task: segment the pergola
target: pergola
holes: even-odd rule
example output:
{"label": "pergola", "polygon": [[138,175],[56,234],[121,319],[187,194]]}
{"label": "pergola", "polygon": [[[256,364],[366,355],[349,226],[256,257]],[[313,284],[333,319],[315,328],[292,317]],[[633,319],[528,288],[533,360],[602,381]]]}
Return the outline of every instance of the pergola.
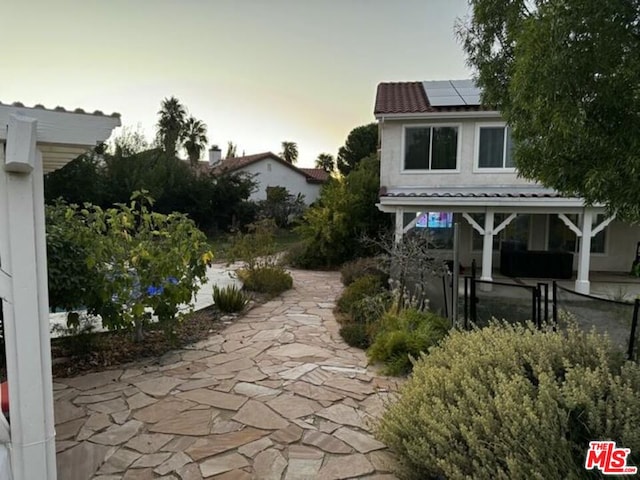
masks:
{"label": "pergola", "polygon": [[[446,211],[460,214],[483,238],[481,279],[492,281],[493,237],[509,225],[519,214],[556,214],[579,239],[580,250],[575,288],[577,292],[588,294],[590,290],[589,272],[590,264],[591,239],[610,224],[616,218],[612,215],[596,226],[591,225],[597,214],[606,213],[604,205],[585,206],[583,199],[564,197],[552,190],[537,186],[505,187],[496,187],[447,187],[394,189],[381,191],[378,207],[381,211],[395,214],[395,240],[400,241],[405,233],[415,226],[416,220],[405,223],[405,214],[410,213],[430,211]],[[478,213],[484,214],[484,223],[481,225],[471,216]],[[507,214],[506,218],[499,224],[495,224],[496,213]],[[581,221],[576,224],[566,215],[578,214]]]}
{"label": "pergola", "polygon": [[108,138],[115,127],[121,125],[118,114],[108,116],[99,112],[87,113],[79,109],[71,112],[59,107],[51,111],[41,106],[29,108],[18,103],[10,105],[0,104],[0,148],[0,177],[0,290],[4,319],[7,374],[9,392],[11,425],[0,421],[0,444],[4,440],[10,451],[13,480],[54,480],[56,476],[55,441],[52,383],[44,205],[43,174],[60,167]]}

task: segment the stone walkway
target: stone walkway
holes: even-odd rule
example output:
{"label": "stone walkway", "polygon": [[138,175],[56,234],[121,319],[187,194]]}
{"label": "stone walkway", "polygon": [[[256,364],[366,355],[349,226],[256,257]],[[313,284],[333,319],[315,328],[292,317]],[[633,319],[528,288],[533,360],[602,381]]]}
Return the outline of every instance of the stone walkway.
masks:
{"label": "stone walkway", "polygon": [[333,316],[334,300],[342,289],[337,272],[294,271],[294,288],[277,299],[255,308],[222,332],[192,346],[152,360],[127,365],[122,368],[66,379],[56,379],[54,386],[59,478],[63,480],[169,479],[180,480],[221,479],[277,479],[286,480],[362,478],[384,480],[395,479],[390,473],[393,458],[371,434],[372,421],[382,412],[384,404],[396,387],[396,380],[378,376],[368,367],[364,353],[345,344],[338,335],[338,326]]}

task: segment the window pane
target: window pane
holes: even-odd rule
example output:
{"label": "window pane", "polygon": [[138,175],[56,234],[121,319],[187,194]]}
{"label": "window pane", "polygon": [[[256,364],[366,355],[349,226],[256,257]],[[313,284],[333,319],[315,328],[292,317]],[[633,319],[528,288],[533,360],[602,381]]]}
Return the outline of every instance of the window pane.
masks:
{"label": "window pane", "polygon": [[[548,250],[563,250],[578,253],[580,250],[580,243],[574,233],[559,219],[558,215],[554,214],[550,216],[549,227],[549,235]],[[591,253],[605,253],[606,237],[607,228],[591,238]],[[607,217],[603,214],[597,214],[593,220],[593,227],[595,227],[604,221]],[[574,214],[566,216],[579,228],[581,228],[581,218]]]}
{"label": "window pane", "polygon": [[[593,237],[592,236],[590,253],[605,253],[606,232],[608,228],[607,227]],[[599,214],[594,217],[593,227],[600,225],[607,217],[603,214]]]}
{"label": "window pane", "polygon": [[484,127],[480,128],[479,151],[479,168],[503,168],[504,127],[489,128]]}
{"label": "window pane", "polygon": [[515,164],[513,158],[513,141],[511,133],[511,129],[507,128],[506,130],[507,134],[506,145],[505,164],[505,168],[515,168]]}
{"label": "window pane", "polygon": [[406,128],[405,149],[405,169],[429,169],[429,164],[430,132],[430,128]]}
{"label": "window pane", "polygon": [[[571,252],[576,251],[576,236],[560,219],[557,214],[552,214],[549,218],[548,250],[559,250]],[[576,215],[566,215],[575,224],[577,217]]]}
{"label": "window pane", "polygon": [[433,127],[433,146],[431,166],[432,170],[441,169],[456,169],[457,151],[457,128],[451,127]]}

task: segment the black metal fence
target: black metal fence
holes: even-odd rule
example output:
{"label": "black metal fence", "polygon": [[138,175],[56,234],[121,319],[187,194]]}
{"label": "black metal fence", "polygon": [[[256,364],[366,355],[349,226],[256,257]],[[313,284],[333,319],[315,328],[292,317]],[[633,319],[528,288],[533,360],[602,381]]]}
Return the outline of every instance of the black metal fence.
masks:
{"label": "black metal fence", "polygon": [[515,323],[531,321],[539,327],[544,323],[553,322],[554,328],[563,328],[559,324],[560,312],[564,311],[570,313],[582,329],[588,330],[595,329],[598,333],[605,334],[621,349],[625,351],[628,359],[638,361],[639,357],[638,352],[638,318],[640,310],[640,299],[630,302],[612,300],[578,293],[553,282],[550,291],[549,284],[542,282],[535,285],[481,280],[467,275],[464,279],[463,324],[464,329],[486,326],[492,318]]}
{"label": "black metal fence", "polygon": [[559,311],[569,312],[583,330],[594,330],[599,333],[607,335],[615,345],[626,351],[627,359],[638,360],[637,338],[638,334],[638,316],[640,305],[640,298],[629,302],[603,298],[579,293],[561,286],[553,281],[553,295],[554,319],[557,324]]}
{"label": "black metal fence", "polygon": [[482,327],[487,325],[490,320],[494,318],[514,323],[519,323],[531,321],[538,326],[549,321],[549,294],[548,284],[540,283],[535,286],[503,282],[480,280],[474,277],[466,276],[464,280],[464,327],[468,328],[472,325]]}

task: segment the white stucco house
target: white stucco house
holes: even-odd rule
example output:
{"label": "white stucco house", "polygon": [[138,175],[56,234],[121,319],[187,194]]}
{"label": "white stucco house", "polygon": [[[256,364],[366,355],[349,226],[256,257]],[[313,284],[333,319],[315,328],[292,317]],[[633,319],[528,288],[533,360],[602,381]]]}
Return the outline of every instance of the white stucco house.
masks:
{"label": "white stucco house", "polygon": [[436,248],[452,249],[454,221],[460,225],[459,255],[463,266],[468,266],[474,258],[482,266],[481,279],[491,280],[494,269],[510,269],[515,254],[526,276],[542,276],[575,275],[575,289],[583,293],[589,293],[589,271],[629,272],[640,240],[640,227],[626,224],[608,216],[603,205],[586,206],[582,198],[571,198],[518,176],[511,154],[512,143],[509,130],[499,112],[483,107],[480,102],[480,92],[471,80],[382,83],[378,86],[374,112],[379,124],[381,156],[381,188],[378,205],[381,210],[395,215],[396,239],[410,231],[422,231]]}
{"label": "white stucco house", "polygon": [[305,204],[309,205],[318,199],[322,185],[328,181],[330,175],[322,169],[312,168],[298,168],[271,152],[267,152],[251,155],[220,160],[220,151],[214,148],[209,151],[209,166],[215,175],[227,172],[243,172],[253,176],[254,180],[258,186],[249,199],[255,201],[266,200],[269,187],[285,187],[291,195],[303,194]]}

